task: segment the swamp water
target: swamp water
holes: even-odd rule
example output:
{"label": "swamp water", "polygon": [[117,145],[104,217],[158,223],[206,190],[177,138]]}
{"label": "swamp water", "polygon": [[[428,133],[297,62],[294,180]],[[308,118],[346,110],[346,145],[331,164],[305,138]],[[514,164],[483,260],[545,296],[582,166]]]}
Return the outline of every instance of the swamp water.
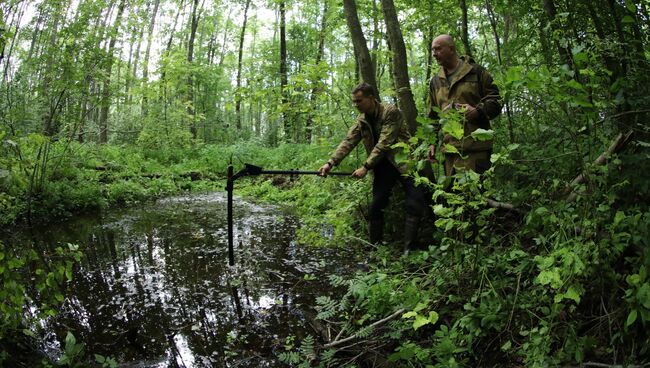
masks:
{"label": "swamp water", "polygon": [[66,330],[72,331],[79,342],[84,342],[86,351],[115,358],[122,367],[270,367],[282,366],[277,357],[291,341],[288,336],[316,335],[306,316],[312,314],[316,296],[329,293],[327,275],[349,273],[355,258],[344,251],[295,245],[293,238],[298,225],[296,219],[276,207],[255,204],[238,199],[234,201],[234,233],[236,267],[228,267],[226,207],[225,192],[170,198],[132,208],[107,211],[99,217],[86,217],[23,234],[12,234],[11,243],[47,247],[68,243],[78,244],[84,255],[67,290],[67,296],[58,316],[47,323],[46,350],[54,356],[61,351]]}

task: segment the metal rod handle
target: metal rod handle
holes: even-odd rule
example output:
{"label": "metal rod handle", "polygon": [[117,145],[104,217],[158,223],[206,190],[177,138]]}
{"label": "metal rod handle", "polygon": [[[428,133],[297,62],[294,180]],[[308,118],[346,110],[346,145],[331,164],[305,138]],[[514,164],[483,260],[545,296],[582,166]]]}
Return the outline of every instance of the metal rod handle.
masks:
{"label": "metal rod handle", "polygon": [[227,211],[228,233],[228,257],[230,266],[234,266],[234,258],[233,235],[233,171],[233,165],[228,165],[227,178],[228,176],[226,189],[227,191]]}
{"label": "metal rod handle", "polygon": [[[262,170],[259,174],[267,174],[300,175],[318,175],[321,173],[318,171],[309,171],[289,170]],[[353,173],[339,172],[331,172],[326,175],[329,176],[349,176]]]}

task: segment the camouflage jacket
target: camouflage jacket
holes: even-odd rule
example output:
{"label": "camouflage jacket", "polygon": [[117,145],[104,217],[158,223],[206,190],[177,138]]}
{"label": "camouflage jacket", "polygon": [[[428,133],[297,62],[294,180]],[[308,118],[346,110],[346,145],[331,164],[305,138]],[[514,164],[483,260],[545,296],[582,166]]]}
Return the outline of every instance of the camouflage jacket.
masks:
{"label": "camouflage jacket", "polygon": [[436,107],[443,111],[454,104],[468,104],[477,107],[480,117],[474,121],[464,121],[464,138],[458,140],[448,134],[444,134],[442,144],[449,143],[462,152],[486,151],[492,148],[493,141],[476,141],[469,135],[479,128],[490,129],[490,121],[499,115],[501,111],[501,105],[499,91],[492,78],[488,72],[468,57],[460,57],[465,61],[453,77],[451,85],[448,81],[443,68],[430,79],[427,103],[427,112],[429,117],[434,120],[436,131],[441,131],[438,121],[439,117]]}
{"label": "camouflage jacket", "polygon": [[376,126],[375,131],[379,132],[379,136],[377,140],[374,139],[371,124],[364,114],[360,114],[355,122],[350,128],[345,139],[340,143],[328,162],[335,166],[339,164],[354,148],[362,140],[368,156],[364,164],[369,169],[373,169],[384,156],[402,173],[406,173],[406,168],[401,165],[398,166],[395,161],[395,150],[390,147],[397,142],[408,142],[410,136],[406,122],[402,113],[395,105],[380,103],[378,117],[375,122]]}

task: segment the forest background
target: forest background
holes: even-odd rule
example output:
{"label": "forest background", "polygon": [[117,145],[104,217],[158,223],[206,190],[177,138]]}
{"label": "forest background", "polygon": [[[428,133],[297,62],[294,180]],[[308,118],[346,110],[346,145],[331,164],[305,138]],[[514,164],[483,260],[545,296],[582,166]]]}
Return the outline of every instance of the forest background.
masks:
{"label": "forest background", "polygon": [[[377,267],[350,280],[332,279],[333,285],[348,290],[342,300],[318,299],[319,317],[363,341],[355,346],[325,348],[312,340],[280,357],[285,361],[310,365],[362,364],[372,353],[409,366],[439,366],[524,365],[648,363],[650,340],[645,328],[650,320],[649,181],[649,3],[645,1],[475,0],[444,1],[392,0],[217,1],[207,0],[81,0],[29,1],[7,0],[0,3],[0,223],[7,227],[172,194],[180,191],[222,188],[226,164],[246,161],[272,168],[317,169],[356,117],[348,94],[361,79],[377,85],[383,100],[398,103],[415,133],[410,157],[418,157],[434,139],[423,116],[428,78],[438,70],[430,55],[431,39],[444,32],[455,36],[460,50],[490,70],[501,90],[505,109],[486,134],[495,138],[494,166],[483,180],[456,181],[455,192],[443,192],[441,183],[429,182],[435,200],[436,228],[429,250],[402,260],[381,246],[372,256]],[[267,182],[247,192],[268,199],[297,203],[306,224],[331,223],[337,232],[330,245],[356,242],[351,235],[363,232],[367,182],[325,184],[305,177],[289,188],[278,188]],[[4,319],[0,336],[4,349],[27,322],[21,310],[25,299],[39,300],[46,316],[62,298],[52,281],[31,296],[29,284],[39,282],[25,272],[20,249],[4,244],[0,254]],[[383,325],[368,325],[402,309],[403,316]],[[347,168],[358,167],[362,152],[348,159]],[[304,232],[305,242],[322,243],[316,235]],[[68,274],[64,270],[53,277],[63,285]]]}

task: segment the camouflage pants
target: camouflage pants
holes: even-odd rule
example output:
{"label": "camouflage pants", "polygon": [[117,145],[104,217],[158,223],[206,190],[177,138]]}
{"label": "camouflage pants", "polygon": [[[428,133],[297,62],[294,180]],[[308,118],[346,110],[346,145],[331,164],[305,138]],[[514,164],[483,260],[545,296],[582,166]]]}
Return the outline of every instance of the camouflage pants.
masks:
{"label": "camouflage pants", "polygon": [[492,153],[492,149],[487,151],[480,151],[467,153],[465,159],[458,154],[445,154],[445,160],[444,164],[446,176],[451,176],[456,172],[455,168],[463,168],[470,169],[479,174],[481,174],[488,170],[491,166],[490,157]]}

